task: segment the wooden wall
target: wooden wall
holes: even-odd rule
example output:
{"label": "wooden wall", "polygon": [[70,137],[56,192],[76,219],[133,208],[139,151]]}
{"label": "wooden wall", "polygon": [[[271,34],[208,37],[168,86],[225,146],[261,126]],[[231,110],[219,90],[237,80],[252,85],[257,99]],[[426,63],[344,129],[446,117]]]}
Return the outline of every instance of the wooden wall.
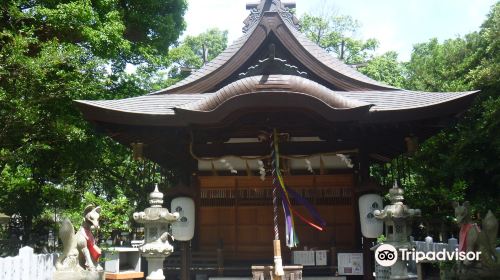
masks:
{"label": "wooden wall", "polygon": [[[235,260],[253,260],[266,259],[272,256],[273,224],[272,211],[272,183],[269,178],[264,181],[255,176],[198,176],[198,182],[200,189],[197,214],[198,227],[197,232],[198,246],[200,251],[211,251],[216,249],[220,241],[223,240],[225,258]],[[352,250],[355,246],[355,211],[353,195],[353,174],[340,174],[336,175],[314,175],[286,176],[285,181],[287,185],[300,193],[316,206],[318,210],[327,223],[326,229],[321,233],[296,218],[296,226],[300,242],[299,248],[306,246],[310,248],[329,249],[334,241],[338,249]],[[280,204],[280,238],[284,245],[284,221]],[[306,210],[296,204],[297,210],[307,216]]]}

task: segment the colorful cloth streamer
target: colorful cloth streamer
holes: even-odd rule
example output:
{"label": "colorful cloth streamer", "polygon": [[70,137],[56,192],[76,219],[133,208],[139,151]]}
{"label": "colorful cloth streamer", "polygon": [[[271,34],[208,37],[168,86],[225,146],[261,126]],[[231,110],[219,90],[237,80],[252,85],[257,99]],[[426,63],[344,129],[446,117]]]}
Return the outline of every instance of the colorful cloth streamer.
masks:
{"label": "colorful cloth streamer", "polygon": [[[326,226],[326,222],[321,216],[314,206],[306,199],[294,190],[288,187],[286,187],[286,189],[296,202],[304,206],[307,210],[316,223],[311,222],[302,218],[301,219],[305,221],[305,222],[321,231],[323,231],[325,226]],[[297,216],[302,217],[298,213]]]}
{"label": "colorful cloth streamer", "polygon": [[293,209],[288,203],[289,201],[287,200],[284,192],[281,192],[282,196],[282,203],[285,216],[286,241],[286,245],[290,248],[297,247],[299,243],[298,237],[295,231],[293,212],[290,212],[294,210]]}
{"label": "colorful cloth streamer", "polygon": [[[279,157],[279,149],[277,133],[276,129],[273,130],[274,149],[273,153],[274,157],[274,167],[275,171],[274,173],[278,180],[275,179],[277,186],[272,186],[281,190],[282,202],[285,217],[286,239],[286,243],[289,248],[292,248],[297,246],[299,242],[295,229],[294,214],[308,225],[318,230],[323,231],[326,223],[321,217],[313,205],[310,203],[298,193],[284,184],[284,180],[280,170]],[[314,220],[314,222],[306,218],[294,209],[290,200],[290,195],[294,200],[295,202],[304,206]]]}

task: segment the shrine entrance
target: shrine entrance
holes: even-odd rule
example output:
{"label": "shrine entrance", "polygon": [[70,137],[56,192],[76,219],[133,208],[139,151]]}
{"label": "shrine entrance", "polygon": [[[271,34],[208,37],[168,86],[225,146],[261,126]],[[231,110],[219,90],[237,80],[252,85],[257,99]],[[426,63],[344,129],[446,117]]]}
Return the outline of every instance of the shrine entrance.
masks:
{"label": "shrine entrance", "polygon": [[[272,181],[268,178],[262,182],[258,176],[251,177],[243,176],[198,176],[200,192],[198,215],[200,221],[198,247],[202,251],[215,251],[223,242],[224,256],[226,260],[266,261],[273,253],[268,241],[273,239]],[[297,224],[297,234],[302,245],[319,250],[328,250],[333,246],[343,250],[356,250],[356,224],[353,174],[338,174],[334,175],[295,175],[286,177],[286,184],[314,204],[319,212],[328,224],[323,231],[319,231],[305,224]],[[284,255],[286,263],[292,263],[290,250],[286,250]],[[303,213],[307,212],[303,206],[297,205],[297,210]],[[286,231],[281,223],[280,234]]]}

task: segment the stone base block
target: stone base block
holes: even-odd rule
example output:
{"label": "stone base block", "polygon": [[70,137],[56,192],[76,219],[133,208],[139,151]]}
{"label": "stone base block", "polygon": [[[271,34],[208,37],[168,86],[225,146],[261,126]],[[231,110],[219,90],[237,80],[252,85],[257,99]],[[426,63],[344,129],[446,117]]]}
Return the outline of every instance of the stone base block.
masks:
{"label": "stone base block", "polygon": [[53,280],[105,280],[104,276],[104,272],[81,271],[76,272],[55,271]]}
{"label": "stone base block", "polygon": [[303,280],[302,275],[303,265],[287,265],[289,266],[284,265],[283,268],[286,275],[279,277],[274,275],[274,266],[251,266],[252,272],[252,280],[276,280],[280,279],[287,280]]}

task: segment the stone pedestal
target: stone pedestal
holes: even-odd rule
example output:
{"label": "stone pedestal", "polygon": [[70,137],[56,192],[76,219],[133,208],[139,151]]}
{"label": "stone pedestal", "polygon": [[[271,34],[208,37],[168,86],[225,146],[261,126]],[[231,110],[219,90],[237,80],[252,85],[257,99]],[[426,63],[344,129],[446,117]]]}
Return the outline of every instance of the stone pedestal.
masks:
{"label": "stone pedestal", "polygon": [[149,276],[145,278],[148,280],[164,280],[165,278],[164,274],[163,273],[163,263],[165,259],[165,257],[146,257],[146,258],[148,265],[148,270]]}
{"label": "stone pedestal", "polygon": [[415,275],[409,274],[407,268],[406,263],[401,261],[397,261],[391,268],[391,274],[390,278],[391,280],[394,279],[394,280],[401,279],[417,279],[417,276]]}
{"label": "stone pedestal", "polygon": [[303,265],[291,265],[289,266],[283,266],[285,274],[284,276],[276,276],[274,273],[274,266],[251,266],[252,272],[252,280],[302,280],[302,273]]}
{"label": "stone pedestal", "polygon": [[54,274],[53,280],[105,280],[105,276],[103,271],[99,272],[85,271],[74,272],[66,271],[55,271]]}
{"label": "stone pedestal", "polygon": [[105,260],[104,269],[107,274],[113,273],[114,274],[126,273],[135,272],[141,272],[141,256],[138,248],[118,247],[109,247],[104,252]]}

